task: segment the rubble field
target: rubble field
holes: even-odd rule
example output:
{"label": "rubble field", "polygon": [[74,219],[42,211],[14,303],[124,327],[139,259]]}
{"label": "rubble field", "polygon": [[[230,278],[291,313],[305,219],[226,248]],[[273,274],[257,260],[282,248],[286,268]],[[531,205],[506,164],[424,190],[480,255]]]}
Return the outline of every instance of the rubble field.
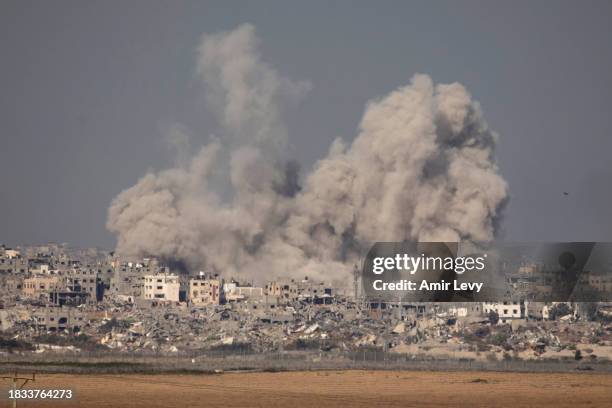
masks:
{"label": "rubble field", "polygon": [[75,308],[84,318],[78,332],[57,333],[41,330],[36,321],[37,307],[22,305],[1,312],[0,351],[6,366],[19,367],[18,363],[39,365],[57,371],[69,371],[70,362],[75,362],[73,368],[87,371],[89,364],[98,363],[102,372],[106,368],[129,372],[169,371],[262,370],[268,369],[291,370],[329,368],[391,368],[427,369],[435,366],[439,369],[504,369],[522,371],[560,371],[577,369],[607,371],[612,367],[612,325],[607,320],[593,321],[516,321],[511,324],[494,324],[482,317],[458,319],[441,314],[398,318],[391,313],[376,316],[348,301],[326,305],[316,305],[297,302],[266,308],[246,302],[194,308],[184,304],[143,307],[127,303],[109,302]]}

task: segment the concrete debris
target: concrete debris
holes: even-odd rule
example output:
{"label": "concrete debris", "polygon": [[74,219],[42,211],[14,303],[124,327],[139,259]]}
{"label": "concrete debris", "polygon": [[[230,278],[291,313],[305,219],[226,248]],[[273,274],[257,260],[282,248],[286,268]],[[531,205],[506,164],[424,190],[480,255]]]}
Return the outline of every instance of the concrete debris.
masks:
{"label": "concrete debris", "polygon": [[393,330],[392,333],[397,334],[401,334],[405,332],[405,325],[402,321],[401,323],[398,323]]}
{"label": "concrete debris", "polygon": [[548,358],[573,352],[576,348],[598,350],[590,354],[600,359],[607,357],[604,348],[612,349],[612,326],[608,322],[576,321],[524,321],[520,324],[492,324],[486,318],[472,319],[461,318],[454,320],[427,313],[421,316],[399,316],[390,310],[374,317],[364,307],[355,313],[356,305],[349,300],[327,305],[314,305],[298,301],[268,309],[262,304],[234,304],[187,307],[168,305],[161,307],[143,307],[135,303],[111,302],[80,308],[78,314],[70,307],[70,320],[65,321],[79,330],[58,332],[56,326],[41,326],[38,319],[44,316],[63,316],[69,310],[60,309],[51,314],[39,307],[21,305],[0,314],[4,327],[1,336],[33,345],[31,350],[36,353],[73,353],[109,350],[121,353],[191,353],[195,352],[254,353],[275,351],[312,350],[329,352],[374,349],[400,353],[419,354],[445,353],[475,359],[481,353],[504,353],[523,358]]}

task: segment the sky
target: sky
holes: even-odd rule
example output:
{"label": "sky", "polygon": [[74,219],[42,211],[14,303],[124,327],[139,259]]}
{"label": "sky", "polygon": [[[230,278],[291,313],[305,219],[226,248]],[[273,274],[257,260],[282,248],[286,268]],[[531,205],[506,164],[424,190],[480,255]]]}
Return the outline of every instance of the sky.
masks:
{"label": "sky", "polygon": [[117,194],[135,184],[149,169],[159,170],[173,165],[167,134],[177,123],[187,129],[196,141],[206,142],[219,126],[207,109],[205,91],[195,74],[196,49],[203,34],[233,29],[246,22],[254,25],[261,40],[262,58],[285,76],[311,82],[312,90],[287,119],[291,153],[306,172],[325,154],[334,138],[354,139],[367,102],[406,84],[415,73],[424,73],[441,83],[461,82],[481,104],[489,126],[500,134],[497,155],[501,173],[510,186],[510,201],[504,214],[502,239],[509,241],[612,241],[612,112],[610,98],[612,91],[612,4],[608,1],[544,1],[534,2],[434,1],[237,2],[77,1],[32,2],[2,1],[0,15],[0,242],[10,245],[64,241],[81,247],[114,248],[115,238],[105,227],[109,204]]}

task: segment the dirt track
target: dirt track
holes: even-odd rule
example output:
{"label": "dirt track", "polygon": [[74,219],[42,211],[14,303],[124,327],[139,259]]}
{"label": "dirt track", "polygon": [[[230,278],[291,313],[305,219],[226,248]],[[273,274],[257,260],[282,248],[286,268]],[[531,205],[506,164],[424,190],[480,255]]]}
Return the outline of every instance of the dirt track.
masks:
{"label": "dirt track", "polygon": [[[251,373],[214,375],[42,375],[29,388],[73,388],[77,399],[71,402],[53,402],[39,403],[20,401],[18,407],[75,407],[209,407],[213,406],[232,407],[369,407],[514,407],[612,407],[612,375],[581,373],[551,374],[472,372],[439,372],[330,371],[322,372]],[[8,406],[5,381],[0,406]]]}

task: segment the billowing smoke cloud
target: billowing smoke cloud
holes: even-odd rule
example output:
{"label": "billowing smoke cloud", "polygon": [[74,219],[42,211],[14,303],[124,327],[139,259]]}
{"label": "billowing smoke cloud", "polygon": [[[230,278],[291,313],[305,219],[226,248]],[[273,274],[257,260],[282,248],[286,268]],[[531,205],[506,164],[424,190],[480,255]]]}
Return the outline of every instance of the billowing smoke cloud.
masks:
{"label": "billowing smoke cloud", "polygon": [[282,121],[283,111],[308,91],[309,83],[286,79],[260,59],[254,27],[245,24],[233,31],[203,37],[198,53],[197,71],[206,86],[211,103],[225,132],[220,138],[213,138],[185,165],[144,176],[137,184],[118,195],[110,206],[107,227],[118,235],[117,252],[124,256],[154,255],[186,264],[190,268],[219,272],[225,276],[259,280],[282,276],[309,277],[327,280],[345,280],[354,263],[358,263],[366,246],[376,241],[429,240],[462,240],[485,241],[493,239],[500,210],[507,199],[507,187],[495,163],[494,150],[497,137],[486,125],[478,105],[461,84],[435,85],[427,75],[415,75],[410,84],[368,104],[357,136],[351,144],[338,139],[300,186],[297,165],[286,157],[287,129]]}
{"label": "billowing smoke cloud", "polygon": [[234,148],[244,146],[261,146],[262,152],[276,156],[283,154],[287,143],[287,130],[282,120],[282,111],[286,104],[301,98],[311,87],[310,83],[305,81],[292,81],[279,75],[275,70],[261,60],[258,50],[258,40],[253,26],[245,24],[230,32],[204,36],[198,51],[197,72],[207,87],[209,99],[226,131],[225,138],[227,144]]}

